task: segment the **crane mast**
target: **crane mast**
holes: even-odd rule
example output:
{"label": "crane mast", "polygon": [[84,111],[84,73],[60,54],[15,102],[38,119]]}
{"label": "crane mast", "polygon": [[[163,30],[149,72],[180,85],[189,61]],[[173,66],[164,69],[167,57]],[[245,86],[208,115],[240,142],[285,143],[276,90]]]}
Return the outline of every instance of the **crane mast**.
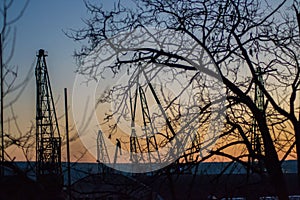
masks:
{"label": "crane mast", "polygon": [[36,172],[37,180],[46,186],[55,187],[61,185],[63,180],[62,178],[61,157],[61,139],[57,119],[54,103],[49,77],[47,69],[46,59],[47,55],[43,49],[39,49],[37,56],[37,62],[35,70],[36,82]]}
{"label": "crane mast", "polygon": [[[248,161],[251,166],[255,168],[261,172],[263,172],[264,168],[264,164],[263,164],[262,160],[257,157],[264,154],[264,148],[261,135],[257,122],[255,118],[253,118],[252,122],[251,137],[250,139],[253,151],[255,155],[253,156],[249,156],[249,161]],[[262,90],[260,89],[258,84],[255,84],[255,92],[254,101],[257,107],[261,112],[263,115],[264,111],[264,95]],[[263,86],[264,85],[263,76],[262,78],[263,73],[261,68],[259,66],[256,70],[256,75],[259,83]]]}

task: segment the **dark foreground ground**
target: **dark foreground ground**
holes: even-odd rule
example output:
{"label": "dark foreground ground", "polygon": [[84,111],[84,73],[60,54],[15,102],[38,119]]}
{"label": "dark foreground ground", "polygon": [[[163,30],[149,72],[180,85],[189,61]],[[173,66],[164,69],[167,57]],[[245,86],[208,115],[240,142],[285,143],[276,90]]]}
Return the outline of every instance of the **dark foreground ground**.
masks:
{"label": "dark foreground ground", "polygon": [[[166,171],[162,171],[154,174],[145,174],[127,175],[115,171],[97,172],[89,170],[89,174],[85,168],[76,171],[75,168],[72,172],[74,177],[77,175],[79,177],[72,182],[71,193],[72,199],[105,199],[109,200],[126,199],[130,200],[135,199],[141,200],[146,199],[175,199],[179,200],[184,199],[210,199],[211,196],[215,199],[228,199],[232,198],[239,199],[258,199],[261,197],[270,197],[276,195],[270,180],[267,175],[252,174],[248,176],[247,174],[236,174],[238,173],[217,175],[211,174],[199,174],[195,173],[185,174],[180,172],[171,174]],[[0,200],[12,199],[25,200],[51,200],[67,199],[68,195],[66,187],[57,188],[53,187],[53,181],[48,181],[47,186],[36,182],[32,178],[28,178],[28,174],[13,165],[7,166],[11,173],[4,176],[0,177]],[[289,195],[300,195],[300,188],[297,182],[297,174],[293,173],[285,173],[285,177],[289,193]]]}
{"label": "dark foreground ground", "polygon": [[[134,180],[129,179],[127,180],[119,175],[115,175],[108,177],[104,177],[100,175],[87,177],[79,181],[73,185],[73,195],[80,199],[89,198],[101,199],[102,195],[106,193],[105,197],[111,196],[118,197],[121,199],[127,199],[127,195],[131,199],[160,199],[208,199],[213,196],[219,199],[224,199],[242,197],[248,199],[259,199],[259,197],[266,197],[275,196],[276,193],[272,187],[269,178],[266,176],[251,175],[251,176],[235,174],[231,175],[226,174],[221,176],[217,175],[203,175],[197,176],[182,174],[169,176],[165,174],[162,174],[158,176],[138,176],[134,178]],[[300,194],[299,186],[297,185],[296,174],[285,174],[286,181],[288,186],[289,193],[291,196]],[[117,195],[113,193],[117,191]]]}
{"label": "dark foreground ground", "polygon": [[[129,177],[119,174],[102,175],[101,174],[88,176],[76,182],[72,186],[72,195],[73,199],[209,199],[210,195],[216,197],[217,199],[239,197],[243,197],[247,199],[259,199],[259,197],[275,196],[275,192],[268,177],[261,177],[257,175],[253,175],[249,177],[245,175],[209,175],[197,176],[182,174],[169,176],[165,174],[158,176],[145,176]],[[63,191],[59,192],[53,192],[37,183],[24,177],[18,176],[7,176],[0,179],[0,199],[18,199],[22,200],[47,199],[67,199],[67,193]],[[296,174],[285,174],[286,180],[290,195],[299,195],[300,193],[296,178]]]}

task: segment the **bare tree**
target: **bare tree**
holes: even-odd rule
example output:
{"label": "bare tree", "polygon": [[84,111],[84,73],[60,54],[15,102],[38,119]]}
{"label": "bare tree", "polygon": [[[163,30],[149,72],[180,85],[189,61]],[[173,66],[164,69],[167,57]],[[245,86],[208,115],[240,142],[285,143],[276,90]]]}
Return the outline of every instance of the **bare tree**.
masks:
{"label": "bare tree", "polygon": [[[105,77],[108,70],[115,74],[127,72],[132,75],[133,79],[141,75],[135,71],[142,62],[149,77],[154,77],[153,72],[154,66],[159,65],[174,71],[173,81],[182,69],[187,73],[199,70],[190,77],[190,83],[204,76],[212,77],[226,87],[227,98],[226,107],[226,126],[220,136],[219,145],[210,152],[245,164],[245,158],[250,156],[263,162],[280,199],[287,199],[287,191],[281,167],[280,154],[284,160],[294,149],[293,140],[296,145],[296,152],[299,158],[299,108],[296,104],[299,97],[300,74],[299,61],[299,11],[296,2],[282,1],[275,5],[270,1],[236,1],[232,0],[216,1],[186,1],[143,0],[135,2],[127,6],[119,1],[111,11],[106,11],[100,6],[86,2],[86,6],[91,14],[91,18],[85,21],[87,27],[68,34],[76,41],[88,41],[75,55],[78,62],[78,73],[85,75],[91,80]],[[251,142],[251,130],[253,126],[254,120],[260,132],[263,152],[256,153]],[[255,98],[255,87],[262,92],[265,100],[262,106],[257,105]],[[146,41],[153,41],[154,45],[140,47],[135,42],[146,43],[143,37],[146,33],[150,36]],[[225,150],[237,146],[245,150],[238,155],[234,155]],[[202,101],[200,108],[208,108],[215,103],[212,99]],[[210,58],[216,68],[212,69],[200,61]],[[207,57],[201,56],[200,51],[194,51],[198,44],[207,53]],[[208,81],[197,84],[203,92]],[[107,92],[106,101],[111,101],[113,91]],[[109,120],[116,113],[112,113],[105,118]],[[181,42],[170,40],[170,35]],[[166,48],[167,44],[175,44],[170,48]],[[123,115],[126,110],[118,109]],[[112,58],[116,62],[108,63]],[[153,27],[158,30],[153,34]],[[221,96],[214,98],[220,101]],[[259,80],[262,76],[264,81]],[[288,12],[284,11],[288,7]]]}

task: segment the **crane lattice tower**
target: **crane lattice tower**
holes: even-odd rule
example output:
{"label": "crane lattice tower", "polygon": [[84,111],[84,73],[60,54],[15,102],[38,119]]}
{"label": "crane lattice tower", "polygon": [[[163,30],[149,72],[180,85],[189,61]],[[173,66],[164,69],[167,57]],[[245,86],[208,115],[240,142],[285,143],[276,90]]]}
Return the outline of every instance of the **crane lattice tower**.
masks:
{"label": "crane lattice tower", "polygon": [[[254,117],[252,123],[251,139],[252,149],[255,155],[254,156],[250,156],[250,163],[252,166],[259,165],[257,166],[261,172],[262,169],[263,171],[263,164],[260,158],[259,160],[258,157],[264,154],[264,149],[262,141],[262,137],[256,120]],[[261,112],[263,115],[264,111],[264,95],[262,90],[261,90],[259,85],[264,86],[264,83],[262,75],[263,75],[262,71],[260,67],[258,67],[256,71],[256,74],[259,84],[256,84],[255,85],[255,94],[254,101],[257,107]]]}
{"label": "crane lattice tower", "polygon": [[41,182],[41,183],[50,184],[57,186],[62,184],[61,152],[61,139],[58,124],[54,103],[49,77],[47,69],[46,59],[47,55],[43,49],[39,49],[37,56],[37,62],[35,71],[36,79],[36,172],[37,180]]}

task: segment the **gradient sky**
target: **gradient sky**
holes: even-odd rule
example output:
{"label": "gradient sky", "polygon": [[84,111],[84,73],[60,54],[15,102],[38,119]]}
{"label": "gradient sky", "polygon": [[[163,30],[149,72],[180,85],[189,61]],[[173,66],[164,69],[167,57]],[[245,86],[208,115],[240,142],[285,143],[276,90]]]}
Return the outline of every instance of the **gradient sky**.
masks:
{"label": "gradient sky", "polygon": [[[75,75],[74,71],[76,67],[74,58],[72,57],[74,50],[80,47],[80,44],[76,43],[67,37],[63,32],[72,29],[78,29],[84,27],[84,24],[82,20],[87,18],[89,14],[87,12],[83,0],[30,0],[29,4],[23,16],[15,25],[17,32],[15,51],[14,58],[10,65],[17,65],[23,72],[27,72],[35,60],[37,51],[42,48],[48,52],[47,62],[50,75],[54,90],[63,92],[63,87],[72,88]],[[21,1],[17,0],[13,8],[12,12],[17,12],[22,5],[23,0]],[[112,1],[108,1],[100,0],[99,2],[109,7]],[[34,80],[30,82],[35,83]]]}
{"label": "gradient sky", "polygon": [[[47,63],[53,91],[56,98],[63,95],[63,88],[67,87],[71,91],[75,75],[74,71],[76,66],[72,55],[76,45],[73,41],[65,36],[63,30],[67,30],[70,28],[78,28],[82,26],[82,22],[81,19],[85,17],[87,13],[84,4],[81,0],[73,1],[69,0],[65,1],[54,0],[50,1],[45,1],[31,0],[23,16],[15,25],[17,31],[15,53],[11,65],[18,66],[20,70],[20,79],[23,78],[30,69],[34,63],[33,67],[35,67],[36,57],[36,52],[41,48],[48,51]],[[32,78],[26,91],[27,94],[22,96],[23,97],[22,102],[30,107],[27,108],[30,109],[35,108],[35,84],[34,71],[32,71]],[[17,2],[21,4],[21,0]]]}
{"label": "gradient sky", "polygon": [[[35,81],[34,70],[36,63],[36,52],[40,49],[45,49],[48,53],[47,62],[54,98],[59,99],[57,107],[57,112],[58,116],[64,115],[63,98],[63,89],[68,87],[69,99],[69,104],[71,104],[71,100],[73,85],[75,78],[75,72],[76,66],[74,58],[72,57],[74,50],[81,46],[68,38],[63,32],[72,29],[76,29],[84,27],[83,19],[87,18],[88,14],[83,1],[79,0],[30,0],[27,8],[24,14],[13,27],[17,30],[15,49],[13,58],[9,64],[18,67],[18,81],[22,81],[30,69],[31,78],[26,89],[18,101],[15,105],[16,112],[22,131],[26,132],[34,121],[35,115]],[[15,0],[13,6],[8,12],[8,17],[14,17],[24,5],[25,0]],[[113,1],[102,1],[98,1],[106,6],[111,6]],[[64,129],[60,132],[65,133]],[[72,113],[69,114],[72,118]],[[7,101],[4,103],[8,103],[8,98]]]}
{"label": "gradient sky", "polygon": [[[80,44],[76,43],[67,37],[63,32],[72,29],[76,29],[84,27],[83,19],[87,18],[89,15],[82,0],[31,0],[23,16],[15,25],[17,30],[15,52],[13,59],[10,64],[19,67],[19,73],[18,78],[22,80],[30,69],[34,69],[36,63],[36,53],[40,48],[45,49],[48,53],[47,62],[53,93],[55,99],[60,98],[56,107],[58,116],[64,115],[63,98],[63,89],[68,87],[69,95],[69,104],[72,104],[72,92],[76,74],[74,72],[76,68],[75,60],[72,56],[74,50],[80,48]],[[21,127],[25,131],[30,128],[31,123],[35,123],[35,83],[34,70],[31,70],[31,78],[28,86],[15,106]],[[18,13],[24,2],[16,0],[15,4],[13,8],[13,13]],[[80,144],[73,146],[72,151],[78,157],[82,148]],[[112,6],[112,1],[98,1],[108,8]],[[17,150],[11,150],[13,156],[17,156]],[[92,127],[92,131],[96,133],[98,127]],[[85,160],[94,161],[89,155]],[[96,135],[95,138],[90,138],[91,142],[95,143]],[[60,132],[64,134],[65,130],[63,127]],[[64,120],[61,120],[61,126],[64,126]],[[72,117],[72,112],[69,116]]]}
{"label": "gradient sky", "polygon": [[[74,50],[79,48],[80,44],[76,43],[67,37],[63,31],[67,31],[70,29],[76,29],[84,27],[83,19],[89,16],[85,7],[83,0],[30,0],[29,4],[22,17],[14,26],[17,30],[14,56],[9,65],[19,67],[18,78],[20,80],[24,79],[27,73],[30,69],[34,69],[36,63],[36,53],[40,48],[45,49],[48,53],[47,62],[53,93],[55,99],[60,98],[57,107],[57,112],[58,116],[64,115],[63,100],[63,89],[68,87],[69,95],[69,104],[72,104],[72,92],[76,74],[75,73],[76,66],[74,58],[72,57]],[[35,83],[34,70],[31,70],[31,78],[26,89],[21,97],[15,106],[17,112],[18,118],[21,123],[21,128],[26,131],[30,127],[32,122],[35,123]],[[15,0],[13,7],[8,13],[12,15],[19,12],[21,7],[24,5],[24,0]],[[107,0],[99,0],[106,8],[111,7],[113,1]],[[77,150],[80,151],[80,149],[73,149],[73,152]],[[60,132],[65,133],[64,129]]]}

